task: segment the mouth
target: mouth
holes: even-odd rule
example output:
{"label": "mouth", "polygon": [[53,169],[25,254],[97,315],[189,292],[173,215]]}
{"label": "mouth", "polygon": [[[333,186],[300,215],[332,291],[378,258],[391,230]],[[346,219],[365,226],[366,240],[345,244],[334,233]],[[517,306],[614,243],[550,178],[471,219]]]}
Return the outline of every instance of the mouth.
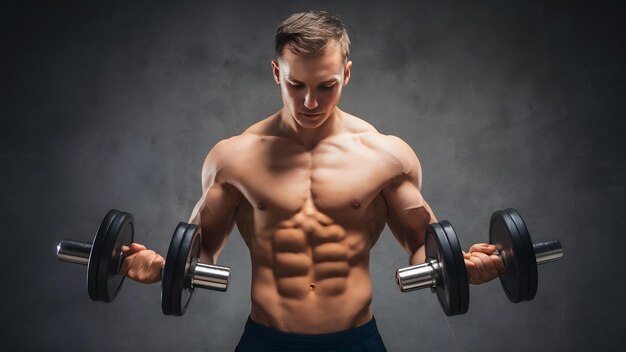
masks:
{"label": "mouth", "polygon": [[323,115],[323,113],[318,113],[314,114],[310,113],[302,113],[302,112],[299,114],[307,117],[312,118],[318,117]]}

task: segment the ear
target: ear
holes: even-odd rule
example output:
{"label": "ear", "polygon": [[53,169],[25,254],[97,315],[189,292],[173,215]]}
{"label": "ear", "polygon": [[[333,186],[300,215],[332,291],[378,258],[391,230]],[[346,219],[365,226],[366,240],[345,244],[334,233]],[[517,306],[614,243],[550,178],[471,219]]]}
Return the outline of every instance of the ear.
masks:
{"label": "ear", "polygon": [[349,83],[350,79],[352,63],[352,61],[349,61],[345,63],[344,78],[343,85],[345,86]]}
{"label": "ear", "polygon": [[277,60],[272,60],[271,63],[273,76],[276,83],[276,84],[280,84],[280,69],[279,64]]}

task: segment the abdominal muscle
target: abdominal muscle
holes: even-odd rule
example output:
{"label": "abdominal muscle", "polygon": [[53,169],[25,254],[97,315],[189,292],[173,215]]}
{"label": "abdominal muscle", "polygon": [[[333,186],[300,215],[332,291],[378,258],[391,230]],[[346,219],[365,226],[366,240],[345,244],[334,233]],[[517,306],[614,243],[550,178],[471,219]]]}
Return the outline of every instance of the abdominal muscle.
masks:
{"label": "abdominal muscle", "polygon": [[371,240],[365,230],[346,229],[312,207],[306,207],[301,211],[289,219],[280,222],[256,235],[249,243],[252,260],[252,306],[251,319],[262,324],[286,332],[313,334],[333,332],[349,329],[363,324],[372,319],[370,304],[372,296],[372,291],[368,265]]}

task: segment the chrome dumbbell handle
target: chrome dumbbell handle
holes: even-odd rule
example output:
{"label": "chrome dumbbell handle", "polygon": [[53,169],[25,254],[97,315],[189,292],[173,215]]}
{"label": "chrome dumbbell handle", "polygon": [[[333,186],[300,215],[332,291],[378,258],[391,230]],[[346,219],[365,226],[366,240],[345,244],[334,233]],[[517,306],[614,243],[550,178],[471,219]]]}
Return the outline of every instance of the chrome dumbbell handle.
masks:
{"label": "chrome dumbbell handle", "polygon": [[[437,279],[436,275],[438,266],[436,259],[431,261],[397,270],[396,275],[396,281],[402,292],[410,291],[427,288],[432,288],[436,286]],[[533,243],[533,247],[535,254],[537,265],[548,263],[561,259],[563,256],[563,250],[559,240],[550,240]]]}

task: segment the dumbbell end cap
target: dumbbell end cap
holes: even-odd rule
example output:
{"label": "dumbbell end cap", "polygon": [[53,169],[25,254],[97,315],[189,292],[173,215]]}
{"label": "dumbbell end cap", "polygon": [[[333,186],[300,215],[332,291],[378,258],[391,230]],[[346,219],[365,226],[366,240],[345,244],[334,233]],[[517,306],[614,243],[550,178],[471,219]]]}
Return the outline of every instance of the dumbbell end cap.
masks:
{"label": "dumbbell end cap", "polygon": [[92,245],[88,243],[72,241],[67,241],[65,240],[60,242],[57,246],[57,258],[62,261],[79,264],[86,265],[88,264],[90,254]]}
{"label": "dumbbell end cap", "polygon": [[560,260],[564,255],[562,246],[559,240],[554,240],[542,241],[533,243],[533,248],[535,253],[536,259],[538,265]]}
{"label": "dumbbell end cap", "polygon": [[192,286],[195,288],[201,288],[214,290],[223,292],[227,290],[230,279],[230,268],[228,267],[198,263],[194,269],[192,281]]}
{"label": "dumbbell end cap", "polygon": [[416,265],[396,270],[396,281],[402,293],[420,289],[432,287],[436,285],[433,265],[436,263],[425,263]]}

